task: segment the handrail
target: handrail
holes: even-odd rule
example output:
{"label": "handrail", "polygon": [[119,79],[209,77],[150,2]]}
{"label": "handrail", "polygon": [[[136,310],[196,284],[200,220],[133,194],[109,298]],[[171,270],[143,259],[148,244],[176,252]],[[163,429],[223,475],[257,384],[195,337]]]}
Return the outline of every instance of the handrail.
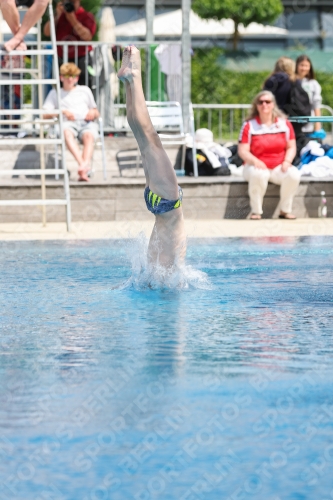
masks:
{"label": "handrail", "polygon": [[[219,113],[218,122],[218,140],[222,140],[223,133],[223,129],[226,124],[224,121],[224,127],[222,127],[222,119],[223,111],[226,111],[228,113],[229,121],[229,134],[230,138],[240,130],[235,126],[234,119],[234,111],[238,110],[242,110],[242,120],[246,120],[245,110],[251,109],[252,105],[250,104],[193,104],[192,106],[194,111],[197,111],[198,117],[197,121],[199,125],[197,128],[201,127],[200,121],[201,117],[200,115],[201,111],[208,111],[207,123],[204,122],[210,130],[212,127],[212,113],[215,111]],[[333,108],[327,105],[323,104],[320,107],[320,109],[325,110],[333,117]],[[331,129],[332,139],[333,137],[333,121],[332,124]],[[321,120],[324,122],[329,122],[329,120]],[[315,122],[317,120],[311,120]]]}
{"label": "handrail", "polygon": [[[71,42],[65,41],[57,41],[56,45],[59,46],[66,46],[64,45],[71,46],[75,45],[82,46],[90,46],[94,47],[103,45],[107,45],[111,47],[116,46],[126,47],[128,45],[132,45],[134,40],[124,40],[112,42],[92,41],[69,41]],[[135,46],[146,46],[151,45],[151,42],[135,40]],[[168,45],[181,45],[181,40],[167,40]],[[37,45],[37,41],[26,41],[27,46],[32,46]],[[42,46],[46,46],[50,44],[50,41],[42,41]],[[163,43],[163,41],[159,41],[158,43]]]}
{"label": "handrail", "polygon": [[193,109],[250,109],[252,105],[250,104],[192,104]]}

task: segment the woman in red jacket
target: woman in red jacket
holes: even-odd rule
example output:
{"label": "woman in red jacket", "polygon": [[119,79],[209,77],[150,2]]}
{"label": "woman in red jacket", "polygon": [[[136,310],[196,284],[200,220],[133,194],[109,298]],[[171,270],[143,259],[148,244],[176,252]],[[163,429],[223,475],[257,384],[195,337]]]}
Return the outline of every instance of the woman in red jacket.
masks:
{"label": "woman in red jacket", "polygon": [[261,219],[263,198],[269,181],[280,186],[280,218],[289,219],[296,219],[292,212],[292,203],[300,181],[300,171],[291,164],[296,154],[296,144],[294,130],[291,124],[276,104],[275,97],[270,91],[264,90],[255,97],[249,117],[242,127],[239,139],[238,153],[244,162],[244,177],[249,183],[249,193],[251,209],[251,219]]}

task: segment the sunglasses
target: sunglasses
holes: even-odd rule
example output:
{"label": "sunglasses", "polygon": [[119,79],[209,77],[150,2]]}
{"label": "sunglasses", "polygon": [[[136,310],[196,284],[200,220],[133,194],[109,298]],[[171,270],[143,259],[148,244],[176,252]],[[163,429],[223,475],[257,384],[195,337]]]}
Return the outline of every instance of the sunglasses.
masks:
{"label": "sunglasses", "polygon": [[68,78],[66,79],[71,78],[77,78],[77,75],[60,75],[64,78]]}
{"label": "sunglasses", "polygon": [[259,100],[257,104],[259,105],[268,104],[272,103],[272,100]]}

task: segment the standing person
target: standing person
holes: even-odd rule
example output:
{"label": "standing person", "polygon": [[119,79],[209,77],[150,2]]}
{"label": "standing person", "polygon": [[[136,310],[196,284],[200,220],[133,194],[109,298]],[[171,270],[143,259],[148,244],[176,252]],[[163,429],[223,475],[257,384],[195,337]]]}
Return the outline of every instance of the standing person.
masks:
{"label": "standing person", "polygon": [[143,165],[146,178],[146,185],[144,196],[148,210],[155,214],[155,223],[150,240],[148,250],[149,263],[153,266],[158,265],[171,270],[183,263],[186,251],[186,240],[182,208],[182,190],[178,185],[176,175],[171,163],[152,124],[147,108],[142,88],[140,52],[135,46],[128,46],[124,51],[121,69],[118,73],[118,78],[126,84],[126,99],[127,119],[138,143],[141,152]]}
{"label": "standing person", "polygon": [[[281,57],[276,62],[274,70],[268,79],[264,82],[263,90],[271,91],[275,97],[277,105],[283,113],[289,116],[308,116],[312,113],[308,95],[302,87],[301,83],[295,72],[296,68],[295,62],[291,59],[287,57]],[[301,149],[310,141],[303,131],[303,124],[294,122],[292,123],[296,137],[297,153],[299,157]]]}
{"label": "standing person", "polygon": [[[98,136],[98,126],[94,121],[100,116],[92,93],[89,87],[77,85],[81,71],[74,63],[67,63],[60,66],[60,77],[63,87],[61,90],[61,102],[59,107],[58,103],[57,94],[55,89],[51,90],[44,103],[43,109],[49,112],[43,116],[46,118],[53,118],[52,110],[59,108],[62,110],[65,141],[68,148],[78,163],[78,172],[80,181],[89,181],[88,175],[94,147],[94,143]],[[83,144],[83,152],[82,154],[76,140],[78,138]]]}
{"label": "standing person", "polygon": [[288,114],[288,110],[287,107],[290,102],[290,95],[293,84],[296,80],[295,67],[295,63],[292,59],[283,56],[278,59],[275,64],[274,70],[264,83],[263,90],[268,90],[274,94],[277,105],[284,113]]}
{"label": "standing person", "polygon": [[[320,106],[322,102],[321,90],[321,86],[315,78],[315,74],[313,68],[312,63],[309,57],[305,55],[300,55],[296,60],[296,74],[301,82],[303,88],[308,94],[311,106],[312,115],[320,117],[321,115]],[[324,138],[326,135],[321,126],[321,122],[309,123],[302,128],[303,132],[310,133],[315,132],[319,132],[321,133],[316,135],[320,138]]]}
{"label": "standing person", "polygon": [[[24,42],[24,37],[28,32],[38,21],[44,13],[49,2],[49,0],[15,0],[0,0],[0,7],[4,19],[7,23],[14,36],[9,41],[4,44],[5,49],[9,52],[15,50],[27,50],[27,46]],[[19,13],[17,7],[27,7],[28,9],[24,17],[21,26]]]}
{"label": "standing person", "polygon": [[294,131],[292,125],[278,108],[273,94],[268,91],[260,91],[253,100],[252,107],[248,120],[243,124],[239,138],[238,153],[244,162],[244,177],[249,183],[249,191],[250,203],[252,212],[250,218],[254,220],[260,220],[263,212],[262,207],[263,200],[269,181],[280,186],[280,218],[287,219],[293,219],[297,218],[292,214],[292,205],[300,180],[300,171],[292,165],[296,152],[296,144]]}
{"label": "standing person", "polygon": [[[56,37],[57,41],[71,42],[79,41],[90,42],[95,34],[97,26],[95,19],[92,13],[85,11],[81,4],[81,0],[61,0],[57,3],[55,19],[56,27]],[[79,80],[79,85],[89,85],[89,74],[87,71],[87,59],[89,64],[89,58],[88,56],[92,50],[90,45],[73,46],[69,45],[68,50],[68,62],[74,62],[81,70],[81,74]],[[59,66],[63,63],[63,47],[58,45]],[[50,38],[50,22],[48,21],[44,27],[44,35]]]}

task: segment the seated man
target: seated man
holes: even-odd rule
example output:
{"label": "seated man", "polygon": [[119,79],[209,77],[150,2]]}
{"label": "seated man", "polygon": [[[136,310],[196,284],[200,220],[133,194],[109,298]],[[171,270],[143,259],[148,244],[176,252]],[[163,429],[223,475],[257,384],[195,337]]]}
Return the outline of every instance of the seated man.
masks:
{"label": "seated man", "polygon": [[[44,13],[49,2],[49,0],[15,0],[0,0],[0,7],[4,19],[7,23],[14,36],[8,42],[4,44],[5,49],[9,52],[13,50],[27,50],[26,44],[24,42],[24,37],[28,32],[38,21]],[[22,24],[20,24],[20,16],[17,7],[21,7],[28,7],[28,10],[25,15]]]}
{"label": "seated man", "polygon": [[[59,107],[58,103],[57,94],[55,89],[51,90],[44,103],[43,108],[49,112],[43,116],[46,118],[51,118],[57,116],[52,114],[52,110],[61,108],[63,115],[64,133],[66,144],[68,148],[78,162],[78,167],[79,180],[84,181],[89,181],[88,173],[93,152],[94,143],[98,136],[98,124],[93,122],[99,117],[96,103],[89,87],[82,85],[77,85],[81,70],[73,63],[65,63],[60,68],[60,77],[63,87],[61,90],[61,102]],[[82,154],[75,138],[78,138],[83,145],[83,151]]]}

